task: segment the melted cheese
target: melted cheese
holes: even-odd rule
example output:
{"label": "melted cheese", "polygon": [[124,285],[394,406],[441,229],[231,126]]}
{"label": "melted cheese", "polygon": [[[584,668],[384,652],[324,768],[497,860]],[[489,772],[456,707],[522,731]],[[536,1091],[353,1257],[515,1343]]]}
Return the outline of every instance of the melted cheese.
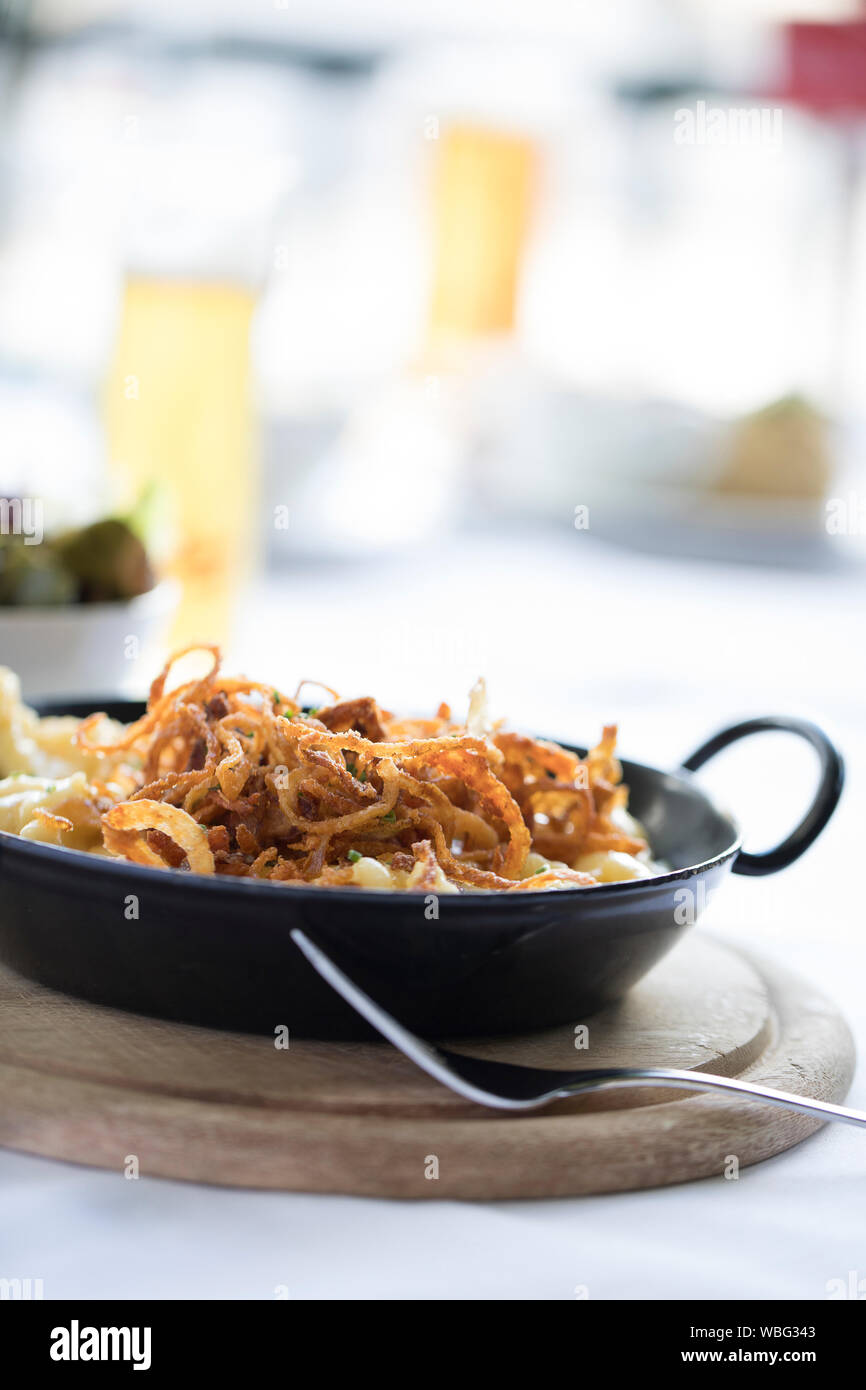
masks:
{"label": "melted cheese", "polygon": [[[20,682],[13,672],[0,666],[0,830],[34,840],[76,848],[101,851],[102,838],[92,781],[106,782],[117,769],[122,758],[79,748],[75,738],[81,721],[71,716],[41,718],[21,700]],[[108,742],[122,726],[106,719],[91,737]],[[117,799],[129,793],[122,786],[106,787],[107,794]]]}
{"label": "melted cheese", "polygon": [[46,778],[21,775],[0,780],[0,830],[28,839],[88,850],[100,847],[101,835],[98,814],[84,773],[80,771],[53,782]]}
{"label": "melted cheese", "polygon": [[[666,871],[665,866],[653,863],[648,857],[638,857],[615,851],[594,852],[579,856],[572,867],[556,860],[550,861],[534,851],[529,851],[519,878],[523,880],[551,869],[566,869],[570,867],[592,875],[600,884],[639,878],[649,878]],[[387,863],[370,857],[362,857],[353,865],[353,883],[359,887],[382,891],[405,891],[413,888],[423,873],[423,865],[416,865],[411,872],[391,869]],[[437,870],[437,884],[430,892],[447,893],[481,891],[468,884],[459,888],[447,878],[440,866]],[[559,887],[566,889],[575,885],[565,879]]]}
{"label": "melted cheese", "polygon": [[638,878],[646,878],[653,877],[653,870],[645,863],[635,856],[616,851],[604,851],[584,854],[578,857],[574,867],[580,871],[590,873],[601,883],[606,883]]}
{"label": "melted cheese", "polygon": [[[5,778],[17,772],[55,780],[80,770],[90,779],[106,779],[114,762],[109,756],[79,748],[75,742],[80,721],[72,716],[41,717],[22,701],[19,679],[10,669],[0,666],[0,778]],[[91,735],[91,740],[109,742],[123,726],[106,719]]]}
{"label": "melted cheese", "polygon": [[[353,865],[353,883],[363,888],[385,891],[412,891],[425,871],[426,865],[417,862],[411,871],[393,870],[379,859],[363,856]],[[459,889],[447,879],[441,867],[437,866],[434,885],[428,891],[438,894],[458,893]]]}

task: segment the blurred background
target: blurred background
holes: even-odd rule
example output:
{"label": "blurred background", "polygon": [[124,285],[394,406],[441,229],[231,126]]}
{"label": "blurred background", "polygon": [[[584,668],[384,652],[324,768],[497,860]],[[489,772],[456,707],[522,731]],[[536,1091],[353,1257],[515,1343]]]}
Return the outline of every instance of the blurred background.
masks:
{"label": "blurred background", "polygon": [[[861,1044],[866,1037],[862,900],[856,875],[866,828],[866,6],[842,0],[463,0],[0,0],[0,663],[18,670],[28,696],[143,694],[173,644],[218,639],[229,666],[288,691],[304,676],[423,715],[447,699],[458,716],[478,675],[486,675],[492,712],[520,727],[585,745],[615,720],[624,757],[672,768],[715,730],[752,714],[802,714],[825,726],[845,753],[848,786],[830,826],[800,863],[769,879],[733,877],[705,915],[708,924],[802,972],[839,1001]],[[785,835],[807,806],[817,774],[809,748],[776,735],[739,743],[698,775],[741,822],[749,849],[764,849]],[[823,1241],[824,1208],[799,1170],[800,1227],[770,1204],[775,1245],[796,1269],[802,1230]],[[854,1194],[838,1158],[828,1159],[835,1193]],[[80,1254],[63,1236],[60,1284]],[[36,1200],[18,1184],[22,1211]]]}
{"label": "blurred background", "polygon": [[[813,714],[860,746],[863,698],[866,400],[866,16],[858,5],[815,0],[626,0],[616,6],[349,0],[3,0],[0,21],[0,660],[21,670],[28,694],[144,690],[170,644],[218,639],[232,664],[284,685],[306,675],[416,711],[462,700],[480,671],[487,675],[494,711],[574,741],[593,739],[603,719],[619,719],[625,753],[672,764],[720,722],[776,708]],[[812,766],[784,741],[780,750],[731,756],[730,797],[741,816],[768,801],[782,831],[809,790]]]}

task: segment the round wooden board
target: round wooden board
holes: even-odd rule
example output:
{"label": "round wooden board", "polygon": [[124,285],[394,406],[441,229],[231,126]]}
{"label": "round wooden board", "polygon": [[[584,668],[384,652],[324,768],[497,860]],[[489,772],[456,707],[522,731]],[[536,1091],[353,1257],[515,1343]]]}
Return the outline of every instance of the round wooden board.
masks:
{"label": "round wooden board", "polygon": [[[559,1102],[542,1112],[509,1117],[457,1097],[421,1072],[389,1045],[290,1041],[288,1049],[267,1038],[210,1031],[105,1009],[52,992],[0,969],[0,1145],[122,1172],[134,1155],[141,1173],[232,1186],[399,1197],[489,1199],[596,1193],[656,1186],[723,1173],[734,1156],[742,1167],[789,1148],[815,1131],[820,1122],[744,1100],[638,1088]],[[853,1075],[854,1047],[848,1028],[831,1003],[789,972],[735,953],[711,938],[696,932],[621,1002],[587,1020],[586,1048],[571,1025],[524,1037],[455,1044],[468,1052],[555,1068],[651,1063],[733,1075],[822,1099],[843,1100]]]}

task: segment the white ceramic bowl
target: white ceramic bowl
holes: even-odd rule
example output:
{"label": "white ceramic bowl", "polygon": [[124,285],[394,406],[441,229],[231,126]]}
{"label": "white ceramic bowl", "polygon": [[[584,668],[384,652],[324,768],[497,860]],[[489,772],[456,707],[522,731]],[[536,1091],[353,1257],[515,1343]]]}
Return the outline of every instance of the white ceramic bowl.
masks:
{"label": "white ceramic bowl", "polygon": [[179,602],[179,586],[172,581],[162,581],[148,592],[129,601],[49,607],[0,607],[0,665],[9,667],[20,677],[24,699],[111,694],[134,696],[146,693],[150,680],[164,658],[164,643],[170,621]]}

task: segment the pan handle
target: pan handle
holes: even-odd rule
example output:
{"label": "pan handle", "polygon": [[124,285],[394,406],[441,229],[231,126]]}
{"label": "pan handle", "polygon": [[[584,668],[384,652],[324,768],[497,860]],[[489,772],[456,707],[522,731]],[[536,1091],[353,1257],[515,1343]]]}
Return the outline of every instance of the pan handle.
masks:
{"label": "pan handle", "polygon": [[690,755],[682,764],[684,770],[695,772],[720,751],[744,737],[767,731],[778,731],[795,734],[804,739],[816,750],[820,763],[820,780],[813,801],[795,829],[777,847],[761,853],[740,851],[733,865],[733,872],[751,876],[766,875],[787,867],[805,852],[825,827],[838,804],[844,781],[844,765],[840,754],[828,737],[818,726],[807,720],[784,716],[766,716],[749,719],[718,732]]}

